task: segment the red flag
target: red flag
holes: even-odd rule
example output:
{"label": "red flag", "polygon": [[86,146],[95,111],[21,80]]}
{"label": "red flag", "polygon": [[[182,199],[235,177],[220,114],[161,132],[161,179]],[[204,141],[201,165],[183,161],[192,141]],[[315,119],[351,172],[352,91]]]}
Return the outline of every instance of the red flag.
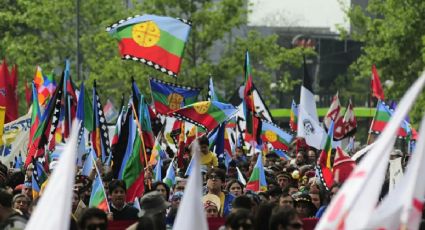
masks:
{"label": "red flag", "polygon": [[8,82],[7,86],[7,96],[8,100],[7,101],[7,105],[5,123],[13,121],[17,119],[18,117],[18,105],[17,84],[17,80],[18,74],[17,65],[15,64],[12,69],[11,73],[7,81]]}
{"label": "red flag", "polygon": [[380,100],[384,100],[384,94],[380,80],[378,73],[375,66],[376,65],[372,65],[372,76],[371,83],[372,95],[378,99]]}

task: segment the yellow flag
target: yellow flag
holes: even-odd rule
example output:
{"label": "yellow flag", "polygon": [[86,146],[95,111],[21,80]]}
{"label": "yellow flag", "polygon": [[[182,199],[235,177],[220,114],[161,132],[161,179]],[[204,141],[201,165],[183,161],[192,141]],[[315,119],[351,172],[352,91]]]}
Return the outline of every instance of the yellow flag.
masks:
{"label": "yellow flag", "polygon": [[1,106],[0,107],[0,146],[4,145],[3,144],[3,131],[4,127],[5,117],[6,108]]}

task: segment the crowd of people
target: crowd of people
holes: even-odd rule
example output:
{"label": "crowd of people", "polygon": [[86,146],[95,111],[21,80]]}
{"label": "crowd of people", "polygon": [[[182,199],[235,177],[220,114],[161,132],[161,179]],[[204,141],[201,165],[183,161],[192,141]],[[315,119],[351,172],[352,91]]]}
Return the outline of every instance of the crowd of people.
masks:
{"label": "crowd of people", "polygon": [[[325,187],[317,175],[315,168],[320,152],[307,146],[303,148],[293,145],[288,153],[291,159],[280,158],[273,150],[267,153],[252,153],[241,147],[237,148],[226,168],[223,160],[218,158],[209,148],[208,138],[201,136],[198,140],[200,155],[200,160],[204,184],[202,201],[210,229],[254,229],[258,230],[297,229],[313,229],[341,185],[337,180],[330,188]],[[161,181],[154,181],[152,169],[148,166],[145,171],[145,191],[139,202],[131,203],[126,202],[127,187],[124,181],[113,178],[107,168],[103,167],[102,178],[108,198],[109,210],[105,211],[94,207],[89,207],[89,203],[94,173],[88,177],[76,175],[72,205],[72,212],[70,229],[92,230],[97,229],[172,229],[184,193],[187,181],[184,168],[176,172],[176,181],[172,187]],[[32,164],[24,170],[9,169],[2,163],[0,169],[0,229],[23,229],[43,193],[43,187],[37,199],[33,199],[31,178],[33,173]],[[267,187],[266,191],[251,191],[246,189],[246,184],[255,165],[259,154],[264,154],[263,161]],[[162,168],[166,169],[168,164],[172,163],[171,159],[166,159]],[[190,156],[190,152],[185,158],[187,167]],[[54,170],[55,164],[50,163],[50,170]],[[400,154],[393,154],[393,157],[400,157]],[[238,169],[242,175],[238,175]]]}

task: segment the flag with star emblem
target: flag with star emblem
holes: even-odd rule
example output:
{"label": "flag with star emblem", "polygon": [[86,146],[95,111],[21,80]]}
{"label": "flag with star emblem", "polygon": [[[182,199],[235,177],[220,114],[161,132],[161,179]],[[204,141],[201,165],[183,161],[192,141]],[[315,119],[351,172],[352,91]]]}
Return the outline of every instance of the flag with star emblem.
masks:
{"label": "flag with star emblem", "polygon": [[283,130],[276,125],[272,123],[265,120],[263,120],[262,123],[261,137],[264,142],[267,142],[271,144],[275,150],[279,150],[288,151],[290,143],[292,142],[293,136]]}
{"label": "flag with star emblem", "polygon": [[138,61],[164,73],[170,76],[176,77],[179,73],[184,49],[191,28],[191,24],[188,20],[152,15],[143,15],[128,18],[120,21],[106,28],[107,32],[119,41],[119,49],[123,59]]}

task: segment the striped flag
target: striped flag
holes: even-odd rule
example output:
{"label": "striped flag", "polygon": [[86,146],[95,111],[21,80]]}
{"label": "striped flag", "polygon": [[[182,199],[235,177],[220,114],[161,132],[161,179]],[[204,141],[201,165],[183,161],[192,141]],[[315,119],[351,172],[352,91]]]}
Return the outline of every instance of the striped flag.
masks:
{"label": "striped flag", "polygon": [[246,190],[250,190],[256,192],[263,192],[267,190],[267,184],[266,182],[264,169],[262,161],[262,153],[258,154],[257,161],[252,172],[248,182],[246,186]]}

